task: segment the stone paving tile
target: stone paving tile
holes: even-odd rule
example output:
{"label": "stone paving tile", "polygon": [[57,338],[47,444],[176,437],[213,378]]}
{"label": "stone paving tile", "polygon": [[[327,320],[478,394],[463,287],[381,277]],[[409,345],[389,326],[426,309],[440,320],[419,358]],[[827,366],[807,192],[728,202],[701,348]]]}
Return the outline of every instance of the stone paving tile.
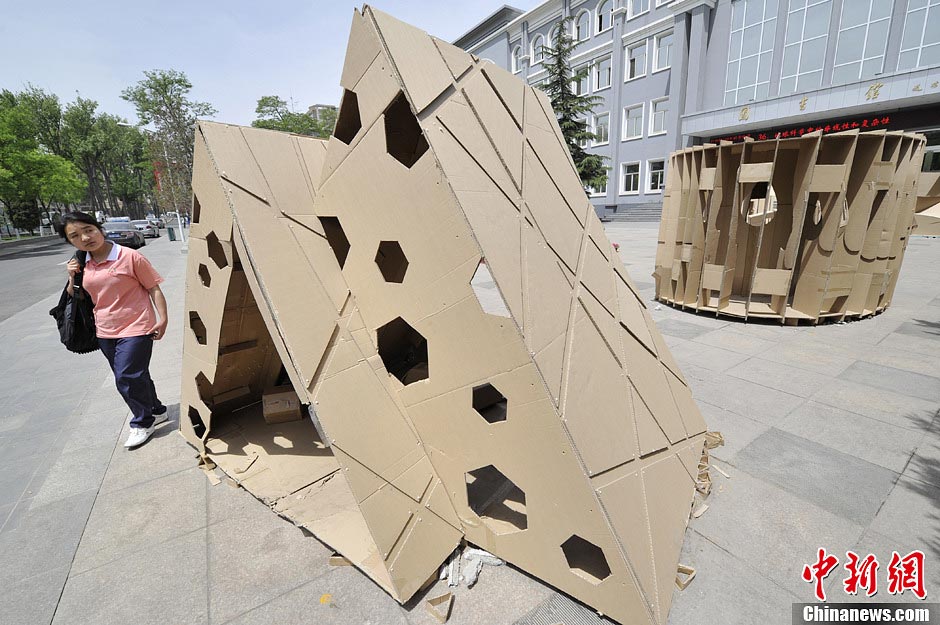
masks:
{"label": "stone paving tile", "polygon": [[[811,600],[811,591],[800,578],[803,565],[814,556],[818,547],[824,545],[833,552],[841,552],[855,544],[864,528],[803,498],[740,469],[726,468],[732,479],[726,479],[713,471],[714,486],[708,501],[710,508],[704,515],[691,521],[692,529],[735,558],[747,563],[784,589],[807,601]],[[724,597],[737,596],[741,590],[738,586],[725,589]],[[673,618],[672,623],[684,622],[705,623],[710,621],[679,621]]]}
{"label": "stone paving tile", "polygon": [[896,349],[886,346],[883,340],[877,347],[861,355],[859,359],[872,364],[886,366],[901,370],[908,371],[928,376],[940,378],[940,343],[936,347],[936,351],[931,354]]}
{"label": "stone paving tile", "polygon": [[770,361],[755,356],[727,370],[728,375],[747,380],[756,384],[801,397],[809,397],[826,384],[827,378],[817,373]]}
{"label": "stone paving tile", "polygon": [[940,558],[940,487],[903,476],[898,483],[870,525],[871,530],[892,539],[902,541],[924,551],[929,561],[936,563]]}
{"label": "stone paving tile", "polygon": [[8,588],[21,580],[70,565],[78,545],[96,494],[92,491],[31,509],[27,506],[16,506],[0,534],[0,588]]}
{"label": "stone paving tile", "polygon": [[[751,625],[762,622],[787,622],[791,604],[800,600],[797,596],[768,577],[750,562],[742,559],[706,539],[693,529],[687,533],[679,561],[696,569],[696,579],[684,590],[673,589],[673,601],[668,623],[710,623],[726,625]],[[733,600],[729,600],[728,589],[734,589]]]}
{"label": "stone paving tile", "polygon": [[[178,404],[168,411],[171,420],[158,426],[154,437],[148,443],[130,452],[120,448],[115,454],[101,486],[101,493],[108,493],[198,467],[198,453],[177,433]],[[120,439],[121,445],[126,434],[122,432]]]}
{"label": "stone paving tile", "polygon": [[814,401],[859,414],[890,424],[918,431],[925,431],[932,423],[938,407],[936,403],[908,395],[904,395],[866,384],[835,378],[810,398]]}
{"label": "stone paving tile", "polygon": [[14,504],[22,499],[26,493],[30,481],[46,461],[47,451],[42,451],[34,454],[11,461],[0,461],[0,505]]}
{"label": "stone paving tile", "polygon": [[723,446],[710,450],[710,455],[732,465],[736,464],[736,455],[755,439],[768,430],[772,426],[728,411],[703,401],[698,401],[697,403],[702,413],[709,431],[718,431],[722,433],[725,442]]}
{"label": "stone paving tile", "polygon": [[792,434],[864,460],[900,474],[907,465],[925,433],[907,429],[819,403],[810,401],[798,407],[787,416],[777,427]]}
{"label": "stone paving tile", "polygon": [[149,544],[144,549],[84,573],[71,575],[66,584],[52,625],[120,624],[149,625],[204,625],[208,624],[206,577],[206,529],[201,528],[169,541]]}
{"label": "stone paving tile", "polygon": [[877,344],[879,348],[886,348],[895,349],[906,353],[919,354],[929,356],[936,357],[938,350],[937,346],[933,341],[923,340],[923,338],[895,332],[888,335]]}
{"label": "stone paving tile", "polygon": [[68,575],[68,566],[61,566],[18,581],[10,587],[5,587],[0,596],[0,614],[4,623],[20,625],[46,625],[51,622]]}
{"label": "stone paving tile", "polygon": [[907,321],[903,323],[897,328],[896,332],[907,335],[929,340],[940,341],[940,324],[936,320],[916,319],[913,321]]}
{"label": "stone paving tile", "polygon": [[194,468],[187,472],[177,473],[114,492],[99,494],[73,565],[72,574],[81,573],[144,550],[150,545],[166,542],[205,526],[206,522],[206,480],[198,469]]}
{"label": "stone paving tile", "polygon": [[778,343],[740,332],[733,324],[729,325],[696,337],[693,342],[705,344],[731,351],[752,356],[765,351],[772,347],[776,347]]}
{"label": "stone paving tile", "polygon": [[940,378],[904,371],[890,367],[861,362],[857,362],[844,371],[839,377],[852,381],[899,393],[903,395],[908,395],[935,402],[940,401]]}
{"label": "stone paving tile", "polygon": [[[289,522],[280,518],[258,501],[257,505],[245,507],[246,516],[214,523],[208,526],[208,571],[209,605],[213,623],[222,623],[264,604],[318,577],[331,569],[328,560],[332,553],[320,542]],[[212,488],[228,488],[221,485]]]}
{"label": "stone paving tile", "polygon": [[697,323],[671,318],[657,319],[655,324],[661,333],[685,339],[690,340],[709,332],[709,328]]}
{"label": "stone paving tile", "polygon": [[694,341],[688,341],[672,350],[673,355],[681,367],[688,363],[707,369],[719,372],[726,371],[747,360],[749,356],[737,352],[726,350],[721,348],[699,343]]}
{"label": "stone paving tile", "polygon": [[830,344],[822,343],[810,336],[798,338],[790,341],[777,343],[760,353],[758,357],[762,359],[831,377],[836,376],[854,363],[862,353],[866,353],[876,348],[870,347],[864,348],[842,344]]}
{"label": "stone paving tile", "polygon": [[[891,491],[898,477],[896,473],[818,443],[772,427],[737,455],[737,467],[802,499],[860,526],[867,526]],[[865,493],[865,497],[859,497],[859,493]]]}
{"label": "stone paving tile", "polygon": [[940,432],[935,425],[934,429],[930,430],[920,442],[909,464],[904,472],[905,476],[927,483],[940,488]]}
{"label": "stone paving tile", "polygon": [[30,482],[28,486],[32,500],[31,506],[41,505],[72,496],[79,493],[98,489],[114,450],[113,440],[102,445],[61,453],[49,467],[48,471],[37,473]]}
{"label": "stone paving tile", "polygon": [[793,409],[805,401],[801,397],[767,387],[742,379],[720,373],[709,374],[705,380],[696,374],[690,375],[684,370],[695,400],[700,400],[763,423],[774,425]]}

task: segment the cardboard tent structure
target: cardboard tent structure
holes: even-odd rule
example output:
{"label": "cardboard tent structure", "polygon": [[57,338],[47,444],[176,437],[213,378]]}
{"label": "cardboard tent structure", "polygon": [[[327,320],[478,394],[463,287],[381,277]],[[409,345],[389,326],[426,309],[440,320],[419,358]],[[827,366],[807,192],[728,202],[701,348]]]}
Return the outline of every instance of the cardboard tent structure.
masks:
{"label": "cardboard tent structure", "polygon": [[[368,7],[355,15],[342,81],[345,91],[334,136],[327,141],[262,130],[201,122],[196,133],[192,235],[188,269],[181,430],[186,439],[249,491],[341,553],[401,603],[413,596],[464,537],[623,623],[665,623],[703,448],[705,424],[674,361],[586,198],[546,97],[499,68]],[[286,378],[310,410],[310,419],[267,426],[257,403],[264,389]]]}
{"label": "cardboard tent structure", "polygon": [[930,172],[921,172],[919,180],[917,203],[914,216],[914,223],[912,234],[936,236],[940,236],[940,172]]}
{"label": "cardboard tent structure", "polygon": [[775,319],[785,323],[870,316],[890,305],[912,223],[925,138],[921,135],[882,131],[861,133],[856,130],[824,135],[817,131],[798,138],[699,146],[672,153],[666,183],[655,270],[657,299],[679,306],[737,317]]}

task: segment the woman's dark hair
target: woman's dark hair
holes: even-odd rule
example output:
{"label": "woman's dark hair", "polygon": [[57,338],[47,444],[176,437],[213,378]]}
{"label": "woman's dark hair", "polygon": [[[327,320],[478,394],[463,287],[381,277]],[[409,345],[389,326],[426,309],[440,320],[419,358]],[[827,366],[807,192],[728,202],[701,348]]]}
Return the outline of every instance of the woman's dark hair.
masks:
{"label": "woman's dark hair", "polygon": [[92,225],[100,229],[104,228],[102,225],[93,215],[78,211],[62,214],[58,232],[62,238],[67,240],[66,229],[66,225],[73,223]]}

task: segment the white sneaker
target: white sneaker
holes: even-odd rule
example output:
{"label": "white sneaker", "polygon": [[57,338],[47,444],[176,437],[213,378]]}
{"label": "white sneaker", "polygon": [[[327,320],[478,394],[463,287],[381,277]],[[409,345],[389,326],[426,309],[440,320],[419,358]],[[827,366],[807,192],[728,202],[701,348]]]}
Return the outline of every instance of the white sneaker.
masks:
{"label": "white sneaker", "polygon": [[125,448],[132,448],[137,447],[147,442],[154,432],[154,427],[152,426],[148,428],[142,428],[130,427],[130,434],[124,444]]}
{"label": "white sneaker", "polygon": [[164,412],[163,414],[157,415],[153,415],[154,419],[152,427],[158,425],[167,421],[168,419],[168,413]]}

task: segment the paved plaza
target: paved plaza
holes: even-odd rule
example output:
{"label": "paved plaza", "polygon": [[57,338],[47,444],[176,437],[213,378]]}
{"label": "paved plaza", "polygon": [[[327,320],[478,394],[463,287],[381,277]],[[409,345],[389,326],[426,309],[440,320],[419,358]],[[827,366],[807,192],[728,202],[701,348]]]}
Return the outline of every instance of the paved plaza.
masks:
{"label": "paved plaza", "polygon": [[[58,299],[57,292],[0,322],[0,606],[0,624],[132,624],[392,624],[433,625],[423,601],[447,586],[441,582],[402,608],[354,567],[329,565],[331,549],[275,514],[244,491],[223,482],[213,485],[197,465],[196,453],[178,434],[185,256],[164,236],[141,250],[167,279],[164,287],[172,317],[167,336],[155,349],[151,372],[171,418],[140,450],[123,449],[129,415],[101,354],[78,356],[63,350],[48,311]],[[710,429],[722,432],[727,444],[711,451],[713,488],[706,512],[690,522],[680,561],[697,569],[696,577],[684,591],[675,590],[670,625],[789,623],[791,603],[812,601],[812,587],[800,578],[803,565],[813,562],[820,546],[844,560],[846,549],[879,557],[881,584],[891,552],[924,551],[928,602],[940,596],[940,238],[912,238],[891,307],[878,317],[857,322],[805,327],[744,323],[680,311],[654,301],[652,277],[658,224],[607,224],[607,230],[688,381]],[[459,587],[449,623],[489,625],[604,623],[595,613],[512,567],[485,567],[475,588]],[[844,572],[835,571],[826,582],[831,601],[849,601],[841,587]],[[64,246],[61,255],[38,255],[33,262],[53,265],[68,259]],[[878,600],[917,601],[909,593],[891,598],[882,588]]]}

